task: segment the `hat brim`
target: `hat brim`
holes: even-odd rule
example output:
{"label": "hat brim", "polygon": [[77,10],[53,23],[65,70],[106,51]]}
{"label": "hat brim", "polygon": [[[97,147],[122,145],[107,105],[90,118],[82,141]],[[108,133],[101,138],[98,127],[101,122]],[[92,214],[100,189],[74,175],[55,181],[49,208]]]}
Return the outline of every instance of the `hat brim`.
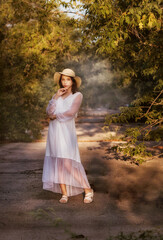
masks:
{"label": "hat brim", "polygon": [[[54,82],[58,84],[59,84],[60,76],[61,78],[61,72],[55,72],[54,77]],[[76,76],[74,78],[77,84],[77,88],[79,88],[81,84],[82,81],[80,77]],[[64,75],[69,76],[69,75],[64,74]]]}

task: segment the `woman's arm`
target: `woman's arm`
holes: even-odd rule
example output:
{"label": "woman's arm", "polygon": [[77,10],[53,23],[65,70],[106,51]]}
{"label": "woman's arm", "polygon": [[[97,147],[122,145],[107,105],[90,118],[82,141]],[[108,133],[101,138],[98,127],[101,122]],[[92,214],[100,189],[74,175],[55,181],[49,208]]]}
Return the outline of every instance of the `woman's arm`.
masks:
{"label": "woman's arm", "polygon": [[72,105],[71,105],[70,109],[62,113],[58,113],[54,114],[56,115],[56,119],[61,122],[63,122],[73,119],[78,111],[82,102],[83,96],[80,92],[75,98],[73,101]]}
{"label": "woman's arm", "polygon": [[56,109],[56,102],[57,98],[55,93],[54,95],[51,100],[50,100],[48,105],[46,109],[46,112],[48,116],[53,115]]}
{"label": "woman's arm", "polygon": [[54,113],[56,109],[56,101],[59,97],[63,95],[67,92],[67,88],[62,88],[58,89],[57,93],[53,95],[52,99],[50,100],[48,105],[46,109],[47,116],[48,115],[51,119],[52,115],[54,118]]}

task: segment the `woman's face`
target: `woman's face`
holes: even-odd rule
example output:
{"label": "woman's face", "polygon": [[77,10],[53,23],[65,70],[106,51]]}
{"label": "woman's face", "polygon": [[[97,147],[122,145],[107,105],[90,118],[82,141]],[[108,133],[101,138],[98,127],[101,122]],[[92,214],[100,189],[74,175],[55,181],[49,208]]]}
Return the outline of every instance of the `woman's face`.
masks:
{"label": "woman's face", "polygon": [[65,87],[68,88],[72,87],[73,83],[71,77],[64,75],[62,75],[61,80],[62,85],[65,89]]}

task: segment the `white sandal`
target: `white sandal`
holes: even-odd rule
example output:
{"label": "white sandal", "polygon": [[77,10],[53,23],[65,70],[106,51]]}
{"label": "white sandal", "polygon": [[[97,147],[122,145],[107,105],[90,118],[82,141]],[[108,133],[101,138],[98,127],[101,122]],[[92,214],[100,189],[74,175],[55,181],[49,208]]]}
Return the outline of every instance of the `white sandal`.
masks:
{"label": "white sandal", "polygon": [[67,203],[68,201],[68,196],[66,195],[62,195],[62,198],[58,201],[61,203]]}
{"label": "white sandal", "polygon": [[92,191],[86,194],[85,193],[84,203],[91,203],[93,200],[94,192],[92,188]]}

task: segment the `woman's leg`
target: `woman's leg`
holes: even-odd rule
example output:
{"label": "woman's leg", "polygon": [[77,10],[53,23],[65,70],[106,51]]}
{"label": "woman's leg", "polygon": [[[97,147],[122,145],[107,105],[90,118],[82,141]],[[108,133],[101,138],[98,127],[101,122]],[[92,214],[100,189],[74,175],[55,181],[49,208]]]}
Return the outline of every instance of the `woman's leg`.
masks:
{"label": "woman's leg", "polygon": [[[64,182],[65,174],[65,172],[69,172],[70,175],[72,170],[71,161],[70,163],[69,159],[64,159],[64,169],[63,168],[63,166],[60,166],[61,169],[59,169],[59,173],[60,181],[63,182]],[[77,169],[74,169],[74,172],[73,177],[78,181],[76,182],[80,182],[82,177],[79,173]],[[93,191],[92,190],[91,188],[87,188],[88,185],[85,179],[86,178],[83,178],[83,182],[85,187],[84,189],[85,193],[86,194]],[[66,184],[60,184],[61,190],[64,195],[67,195],[66,186]],[[65,168],[66,171],[64,171]]]}
{"label": "woman's leg", "polygon": [[61,190],[63,195],[67,195],[66,186],[65,184],[60,184]]}
{"label": "woman's leg", "polygon": [[[66,186],[65,184],[60,184],[61,189],[62,193],[62,194],[67,195]],[[86,188],[84,189],[85,193],[86,194],[92,191],[92,189],[90,188]]]}
{"label": "woman's leg", "polygon": [[[59,200],[60,203],[67,203],[68,200],[67,191],[66,191],[66,185],[65,184],[60,184],[61,190],[62,191],[62,198]],[[66,195],[66,196],[63,196],[63,195]],[[67,197],[66,197],[67,196]]]}
{"label": "woman's leg", "polygon": [[[66,186],[65,184],[60,184],[61,189],[62,193],[62,194],[67,195]],[[92,191],[92,189],[90,188],[86,188],[84,189],[85,193],[86,194]]]}
{"label": "woman's leg", "polygon": [[85,193],[86,194],[93,191],[92,190],[91,188],[86,188],[84,189]]}
{"label": "woman's leg", "polygon": [[[66,185],[64,184],[60,184],[61,189],[62,193],[62,194],[67,196]],[[92,192],[92,189],[90,188],[85,188],[84,191],[85,191],[85,195],[90,192]],[[62,199],[58,200],[62,203],[66,203],[68,201],[65,199],[60,198]],[[84,199],[85,204],[86,203],[89,203],[90,201],[90,199]]]}

